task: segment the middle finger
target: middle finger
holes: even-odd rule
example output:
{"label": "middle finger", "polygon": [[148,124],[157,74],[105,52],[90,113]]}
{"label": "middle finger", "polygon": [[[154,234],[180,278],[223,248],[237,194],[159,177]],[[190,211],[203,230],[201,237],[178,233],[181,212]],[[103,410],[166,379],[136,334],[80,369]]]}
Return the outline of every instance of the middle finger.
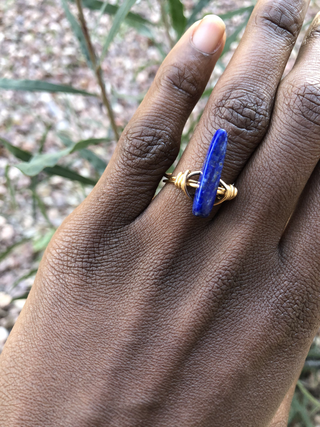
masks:
{"label": "middle finger", "polygon": [[[200,170],[213,134],[219,128],[225,128],[228,133],[228,148],[222,178],[228,183],[234,182],[255,149],[262,140],[268,128],[275,95],[279,83],[285,67],[302,25],[310,0],[260,0],[257,5],[251,17],[244,36],[227,69],[213,91],[199,124],[182,158],[177,167],[177,172],[183,172],[188,169]],[[170,205],[176,205],[180,218],[184,215],[190,219],[191,205],[182,194],[177,198],[177,189],[168,185],[155,201],[161,207],[163,200]]]}

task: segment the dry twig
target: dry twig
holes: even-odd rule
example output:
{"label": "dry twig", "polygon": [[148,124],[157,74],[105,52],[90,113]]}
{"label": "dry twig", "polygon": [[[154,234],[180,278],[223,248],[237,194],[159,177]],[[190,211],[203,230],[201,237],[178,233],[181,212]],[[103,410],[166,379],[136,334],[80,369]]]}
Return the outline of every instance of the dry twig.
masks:
{"label": "dry twig", "polygon": [[102,74],[101,66],[97,64],[97,59],[90,35],[87,27],[85,18],[83,12],[82,4],[82,0],[76,0],[77,7],[78,9],[79,19],[82,29],[87,45],[90,57],[98,83],[100,87],[101,91],[101,96],[104,106],[106,107],[113,131],[117,140],[119,140],[119,133],[115,121],[114,115],[111,104],[108,98],[106,91],[105,85]]}

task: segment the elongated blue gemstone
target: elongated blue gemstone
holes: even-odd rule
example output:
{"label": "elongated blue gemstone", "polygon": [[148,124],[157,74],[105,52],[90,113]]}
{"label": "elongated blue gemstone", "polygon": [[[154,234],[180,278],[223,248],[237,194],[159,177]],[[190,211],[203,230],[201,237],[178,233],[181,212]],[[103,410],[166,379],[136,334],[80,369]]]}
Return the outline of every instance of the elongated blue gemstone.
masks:
{"label": "elongated blue gemstone", "polygon": [[205,218],[209,216],[214,205],[219,185],[224,162],[227,146],[227,132],[222,129],[218,129],[214,135],[209,148],[205,162],[202,169],[202,173],[199,179],[199,187],[196,191],[193,204],[193,215]]}

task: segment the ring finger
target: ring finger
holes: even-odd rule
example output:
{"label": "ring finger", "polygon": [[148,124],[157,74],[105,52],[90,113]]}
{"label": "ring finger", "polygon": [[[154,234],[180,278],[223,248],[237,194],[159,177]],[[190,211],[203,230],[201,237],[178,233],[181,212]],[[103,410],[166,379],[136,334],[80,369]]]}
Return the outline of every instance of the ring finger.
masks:
{"label": "ring finger", "polygon": [[319,70],[320,62],[319,19],[318,16],[314,21],[301,48],[297,61],[293,69],[281,84],[278,93],[271,125],[267,136],[238,181],[242,194],[233,207],[242,212],[263,232],[267,235],[272,244],[278,243],[282,235],[287,223],[295,208],[299,198],[320,158],[320,74]]}

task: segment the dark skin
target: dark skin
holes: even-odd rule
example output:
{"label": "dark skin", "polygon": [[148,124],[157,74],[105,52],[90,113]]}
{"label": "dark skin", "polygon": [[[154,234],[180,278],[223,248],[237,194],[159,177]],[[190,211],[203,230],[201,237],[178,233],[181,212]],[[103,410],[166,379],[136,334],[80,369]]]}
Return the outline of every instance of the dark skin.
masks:
{"label": "dark skin", "polygon": [[294,386],[320,322],[320,218],[320,18],[315,19],[307,35],[295,66],[289,75],[280,83],[290,53],[301,28],[308,5],[306,0],[259,0],[239,48],[213,92],[200,122],[175,172],[201,169],[213,132],[219,128],[226,129],[230,138],[222,179],[229,183],[235,182],[240,192],[236,199],[214,209],[209,219],[192,217],[190,202],[179,189],[169,184],[152,200],[157,185],[177,155],[183,126],[204,89],[223,47],[224,35],[212,54],[201,53],[192,40],[196,26],[188,31],[162,65],[148,94],[123,133],[113,157],[103,176],[88,198],[63,222],[46,251],[29,298],[0,358],[0,400],[1,425],[6,427],[21,426],[120,426],[285,427]]}

